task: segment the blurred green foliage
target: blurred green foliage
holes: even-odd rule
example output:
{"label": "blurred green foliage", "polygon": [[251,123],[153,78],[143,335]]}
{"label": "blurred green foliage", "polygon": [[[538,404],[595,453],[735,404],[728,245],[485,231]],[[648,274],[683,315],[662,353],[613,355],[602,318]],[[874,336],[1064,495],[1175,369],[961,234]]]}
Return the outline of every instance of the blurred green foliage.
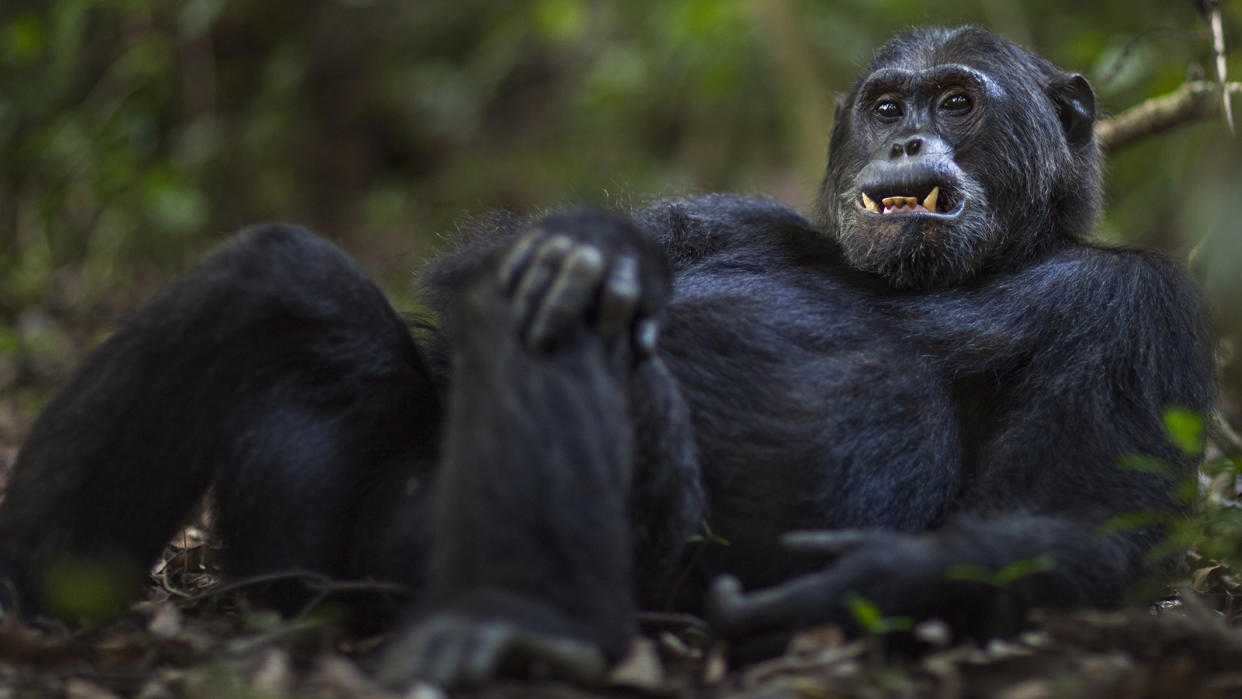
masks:
{"label": "blurred green foliage", "polygon": [[53,562],[46,577],[46,582],[41,596],[49,612],[58,618],[77,623],[98,624],[116,618],[126,607],[136,581],[121,568],[94,560],[66,557]]}
{"label": "blurred green foliage", "polygon": [[[1105,110],[1116,111],[1173,88],[1211,63],[1205,25],[1190,3],[946,0],[931,5],[904,0],[635,0],[617,4],[584,0],[312,0],[300,3],[235,0],[6,0],[0,11],[0,390],[57,378],[70,358],[95,341],[117,311],[132,307],[226,235],[249,222],[275,218],[301,222],[343,243],[404,303],[410,272],[461,218],[500,206],[527,213],[568,203],[618,204],[699,190],[761,191],[807,209],[823,166],[835,100],[877,46],[896,30],[915,24],[981,23],[1093,79]],[[1182,254],[1214,228],[1232,245],[1233,257],[1210,256],[1217,266],[1242,259],[1242,235],[1228,207],[1238,200],[1237,151],[1220,123],[1204,123],[1148,140],[1112,159],[1106,239],[1153,244]],[[1230,46],[1241,46],[1242,0],[1224,1]],[[1236,292],[1236,274],[1216,271],[1221,294]],[[48,338],[70,347],[49,355]]]}
{"label": "blurred green foliage", "polygon": [[844,595],[843,601],[853,617],[856,624],[866,633],[870,635],[881,636],[888,633],[910,631],[914,626],[913,619],[908,617],[886,617],[878,606],[870,600],[854,592],[849,592]]}

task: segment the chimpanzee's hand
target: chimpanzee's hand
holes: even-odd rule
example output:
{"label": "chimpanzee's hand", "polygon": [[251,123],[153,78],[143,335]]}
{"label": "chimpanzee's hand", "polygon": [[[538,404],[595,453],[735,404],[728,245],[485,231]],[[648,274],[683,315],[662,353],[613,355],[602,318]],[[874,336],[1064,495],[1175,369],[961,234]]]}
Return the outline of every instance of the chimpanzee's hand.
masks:
{"label": "chimpanzee's hand", "polygon": [[617,216],[593,210],[579,210],[547,217],[521,236],[500,256],[495,280],[509,300],[525,347],[534,352],[548,352],[563,336],[586,324],[611,347],[626,341],[640,357],[654,353],[658,335],[657,314],[668,295],[668,272],[662,254],[634,228],[633,224]]}
{"label": "chimpanzee's hand", "polygon": [[771,588],[744,594],[737,579],[725,575],[715,581],[709,593],[708,615],[714,629],[732,645],[731,654],[739,660],[748,661],[779,654],[793,632],[820,624],[837,623],[851,631],[859,631],[850,604],[852,594],[879,606],[886,615],[907,610],[905,605],[932,592],[927,588],[935,586],[936,576],[927,569],[935,563],[923,538],[903,534],[874,531],[843,530],[834,531],[794,532],[783,537],[784,546],[796,552],[834,559],[824,570],[801,576]]}

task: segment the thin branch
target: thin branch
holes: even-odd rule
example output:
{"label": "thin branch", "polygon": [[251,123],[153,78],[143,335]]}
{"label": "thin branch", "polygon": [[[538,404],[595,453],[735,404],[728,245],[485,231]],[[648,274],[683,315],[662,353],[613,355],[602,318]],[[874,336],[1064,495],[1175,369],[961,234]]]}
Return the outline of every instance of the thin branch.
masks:
{"label": "thin branch", "polygon": [[638,615],[639,623],[646,627],[694,629],[706,633],[709,629],[707,622],[701,618],[691,614],[662,612],[640,611]]}
{"label": "thin branch", "polygon": [[1219,448],[1225,457],[1235,460],[1242,460],[1242,439],[1225,418],[1220,410],[1214,410],[1209,417],[1208,434],[1213,443]]}
{"label": "thin branch", "polygon": [[[1141,139],[1188,123],[1221,116],[1222,108],[1219,85],[1206,81],[1195,81],[1184,84],[1174,92],[1149,99],[1113,117],[1097,123],[1095,129],[1097,140],[1106,152],[1113,153]],[[1242,96],[1242,82],[1231,82],[1226,85],[1231,96]]]}
{"label": "thin branch", "polygon": [[1207,10],[1212,33],[1218,83],[1224,88],[1221,92],[1223,113],[1232,135],[1235,129],[1232,111],[1230,92],[1227,88],[1228,82],[1222,17],[1222,13],[1218,2],[1212,0],[1203,4]]}
{"label": "thin branch", "polygon": [[272,582],[297,581],[312,592],[317,593],[316,600],[338,593],[362,592],[403,596],[412,596],[415,588],[401,583],[373,580],[338,580],[322,573],[294,569],[263,574],[222,584],[196,594],[185,596],[186,601],[192,603],[234,592],[247,588]]}

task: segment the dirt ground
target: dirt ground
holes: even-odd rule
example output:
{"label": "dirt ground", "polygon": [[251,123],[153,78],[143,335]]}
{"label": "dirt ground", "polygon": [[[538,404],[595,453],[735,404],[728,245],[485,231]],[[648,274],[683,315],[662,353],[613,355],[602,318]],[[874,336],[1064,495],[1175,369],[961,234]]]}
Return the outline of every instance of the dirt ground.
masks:
{"label": "dirt ground", "polygon": [[[202,518],[172,541],[152,573],[145,597],[121,618],[103,627],[85,630],[29,625],[8,614],[0,618],[0,698],[65,696],[77,699],[193,697],[331,697],[437,699],[444,697],[548,697],[554,699],[590,697],[695,697],[733,699],[893,697],[1036,699],[1046,697],[1242,697],[1242,605],[1238,600],[1239,581],[1231,569],[1190,555],[1182,581],[1165,602],[1152,608],[1046,616],[1024,635],[983,644],[946,642],[947,629],[933,622],[916,627],[915,634],[929,650],[915,657],[895,658],[884,650],[883,638],[847,640],[834,627],[815,629],[797,636],[783,657],[749,667],[729,668],[700,620],[682,616],[648,617],[628,656],[601,686],[587,688],[540,681],[503,682],[472,691],[448,693],[424,684],[396,693],[373,682],[370,672],[376,649],[388,639],[384,634],[358,634],[319,613],[331,604],[314,605],[292,619],[249,607],[242,586],[221,583],[217,564],[219,550],[207,531],[211,523]],[[0,475],[12,461],[31,412],[0,403]],[[322,587],[326,601],[333,591],[330,583]]]}

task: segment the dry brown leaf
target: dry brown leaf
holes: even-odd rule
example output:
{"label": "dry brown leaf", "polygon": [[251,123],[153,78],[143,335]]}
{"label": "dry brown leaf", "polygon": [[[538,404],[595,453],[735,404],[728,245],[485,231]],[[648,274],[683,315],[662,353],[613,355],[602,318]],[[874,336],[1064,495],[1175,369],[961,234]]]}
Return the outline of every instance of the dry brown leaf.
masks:
{"label": "dry brown leaf", "polygon": [[667,678],[665,670],[654,642],[647,638],[637,637],[631,643],[627,653],[608,675],[608,685],[633,688],[646,691],[658,691],[665,686]]}
{"label": "dry brown leaf", "polygon": [[291,693],[296,680],[288,654],[279,648],[269,647],[263,651],[263,655],[253,676],[252,685],[255,691],[263,696],[283,696]]}
{"label": "dry brown leaf", "polygon": [[316,664],[315,675],[316,682],[333,694],[350,699],[397,699],[395,695],[384,689],[362,671],[355,663],[341,656],[331,655],[321,657]]}
{"label": "dry brown leaf", "polygon": [[1210,589],[1209,580],[1213,572],[1223,568],[1218,564],[1197,569],[1192,574],[1192,581],[1193,587],[1196,591],[1203,592]]}
{"label": "dry brown leaf", "polygon": [[120,699],[117,695],[102,687],[87,680],[79,678],[70,678],[65,685],[65,696],[69,699]]}
{"label": "dry brown leaf", "polygon": [[173,604],[165,601],[157,606],[147,626],[148,631],[158,639],[169,640],[177,637],[182,632],[182,616],[180,610]]}

